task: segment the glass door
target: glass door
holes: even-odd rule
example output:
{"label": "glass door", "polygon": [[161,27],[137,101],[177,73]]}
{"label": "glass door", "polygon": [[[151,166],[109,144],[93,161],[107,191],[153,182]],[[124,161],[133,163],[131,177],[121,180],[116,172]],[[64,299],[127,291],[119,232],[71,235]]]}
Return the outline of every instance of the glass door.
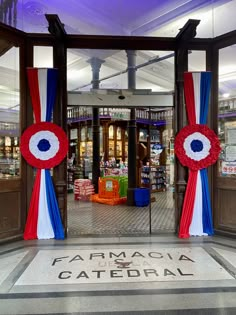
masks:
{"label": "glass door", "polygon": [[151,223],[151,233],[164,233],[175,232],[175,215],[174,192],[174,157],[173,140],[174,142],[173,133],[173,108],[160,108],[156,109],[150,109],[150,159],[147,166],[144,167],[145,174],[149,176],[150,193]]}

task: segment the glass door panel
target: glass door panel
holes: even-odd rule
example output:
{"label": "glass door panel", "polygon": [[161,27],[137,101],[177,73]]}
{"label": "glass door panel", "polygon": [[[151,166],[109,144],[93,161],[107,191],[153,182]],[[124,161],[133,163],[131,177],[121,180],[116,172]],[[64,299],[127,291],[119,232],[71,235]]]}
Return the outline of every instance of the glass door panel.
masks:
{"label": "glass door panel", "polygon": [[173,108],[158,108],[158,110],[154,109],[150,109],[150,157],[149,166],[146,167],[146,173],[149,177],[149,181],[151,196],[151,229],[152,233],[175,232],[175,217],[174,194],[174,164],[173,135]]}

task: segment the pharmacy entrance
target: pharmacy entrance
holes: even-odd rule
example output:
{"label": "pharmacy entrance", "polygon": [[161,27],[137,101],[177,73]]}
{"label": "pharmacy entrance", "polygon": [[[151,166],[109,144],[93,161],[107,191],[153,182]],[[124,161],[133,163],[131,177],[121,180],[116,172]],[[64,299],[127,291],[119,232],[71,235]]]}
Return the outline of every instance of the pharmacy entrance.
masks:
{"label": "pharmacy entrance", "polygon": [[93,183],[93,142],[92,133],[93,108],[86,106],[74,106],[68,109],[68,134],[70,141],[70,147],[68,156],[67,181],[67,201],[68,237],[75,237],[83,235],[147,235],[153,233],[174,233],[176,229],[174,198],[175,193],[173,137],[174,133],[173,124],[173,106],[139,107],[135,109],[136,125],[136,187],[134,191],[134,205],[127,205],[128,172],[129,126],[131,108],[105,107],[99,109],[100,133],[99,131],[100,145],[99,161],[100,175],[98,181],[98,191],[96,192]]}

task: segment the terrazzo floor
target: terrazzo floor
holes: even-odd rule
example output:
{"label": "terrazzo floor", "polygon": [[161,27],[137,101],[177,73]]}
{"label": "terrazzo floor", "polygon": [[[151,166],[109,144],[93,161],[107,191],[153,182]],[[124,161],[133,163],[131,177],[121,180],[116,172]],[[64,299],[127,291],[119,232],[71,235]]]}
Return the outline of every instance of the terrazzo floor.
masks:
{"label": "terrazzo floor", "polygon": [[74,194],[68,194],[68,198],[67,202],[68,208],[68,235],[71,237],[76,237],[82,235],[142,235],[149,234],[151,229],[151,233],[173,233],[175,230],[175,214],[173,192],[166,191],[152,194],[156,201],[150,203],[150,205],[145,207],[131,207],[124,204],[114,206],[87,201],[82,201],[74,200]]}
{"label": "terrazzo floor", "polygon": [[55,315],[119,315],[123,314],[135,315],[236,315],[236,247],[235,240],[218,237],[196,237],[188,239],[179,239],[173,235],[152,236],[132,237],[91,237],[69,238],[65,240],[45,240],[21,241],[0,246],[0,315],[7,315],[12,314],[19,315],[33,314],[38,315],[48,314]]}

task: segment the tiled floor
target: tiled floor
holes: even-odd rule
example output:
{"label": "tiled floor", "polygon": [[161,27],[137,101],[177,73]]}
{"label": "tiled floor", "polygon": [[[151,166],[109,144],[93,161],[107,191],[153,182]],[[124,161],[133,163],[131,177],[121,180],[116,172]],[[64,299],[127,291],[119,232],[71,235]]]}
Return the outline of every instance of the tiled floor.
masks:
{"label": "tiled floor", "polygon": [[94,238],[87,237],[69,238],[63,241],[48,240],[22,241],[0,246],[0,313],[5,315],[12,314],[78,314],[97,315],[104,314],[181,315],[236,315],[236,241],[218,237],[196,237],[184,240],[167,234],[162,236],[110,237],[101,236]]}
{"label": "tiled floor", "polygon": [[150,227],[153,233],[169,233],[175,231],[175,215],[173,193],[168,191],[152,194],[156,201],[150,203],[150,205],[146,207],[129,207],[124,204],[114,206],[86,201],[80,201],[74,200],[73,194],[68,194],[68,232],[70,237],[74,237],[82,235],[117,235],[150,234]]}

